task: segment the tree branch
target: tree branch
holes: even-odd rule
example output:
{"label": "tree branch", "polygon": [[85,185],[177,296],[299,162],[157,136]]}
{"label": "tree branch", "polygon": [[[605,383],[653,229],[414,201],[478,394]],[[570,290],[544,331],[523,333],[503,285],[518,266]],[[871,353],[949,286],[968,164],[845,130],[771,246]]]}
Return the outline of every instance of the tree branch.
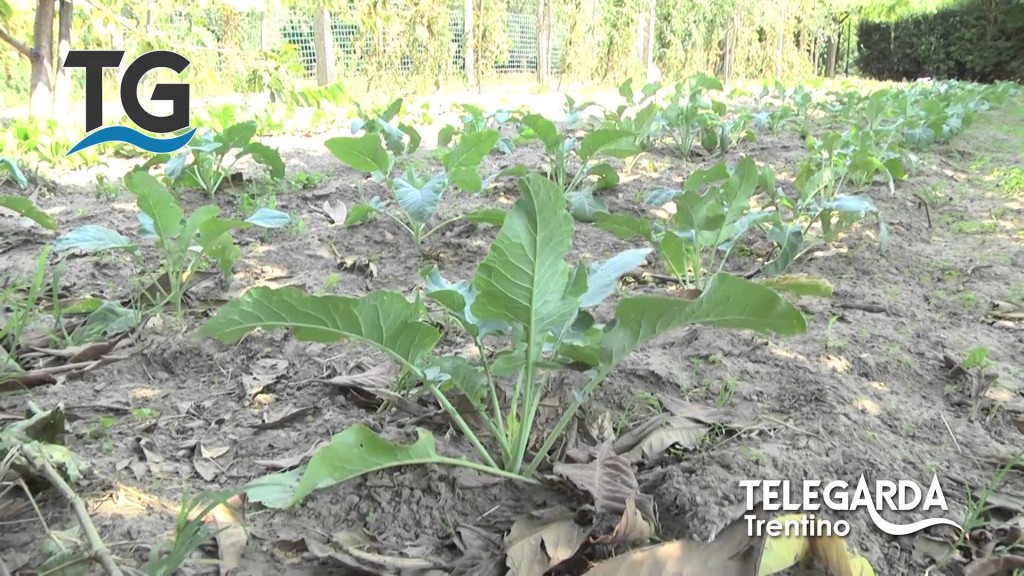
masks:
{"label": "tree branch", "polygon": [[27,58],[32,59],[32,52],[27,45],[17,40],[11,36],[2,28],[0,28],[0,39],[11,45],[13,47],[20,53]]}

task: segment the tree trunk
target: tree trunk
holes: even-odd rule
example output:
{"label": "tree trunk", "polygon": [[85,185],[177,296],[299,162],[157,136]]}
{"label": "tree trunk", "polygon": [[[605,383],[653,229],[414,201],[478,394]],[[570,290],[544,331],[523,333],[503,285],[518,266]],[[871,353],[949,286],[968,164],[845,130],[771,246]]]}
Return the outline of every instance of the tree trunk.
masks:
{"label": "tree trunk", "polygon": [[64,67],[64,62],[71,47],[72,22],[73,14],[73,0],[60,0],[58,18],[58,59],[54,89],[53,104],[53,114],[55,118],[65,118],[68,114],[68,106],[71,84],[70,71]]}
{"label": "tree trunk", "polygon": [[785,24],[786,26],[786,3],[783,3],[781,10],[781,16],[777,30],[776,39],[776,47],[775,78],[780,80],[783,76],[784,68]]}
{"label": "tree trunk", "polygon": [[318,85],[323,86],[329,85],[335,81],[335,66],[333,50],[333,39],[331,31],[331,15],[326,7],[320,6],[314,10],[314,45],[316,57],[316,65]]}
{"label": "tree trunk", "polygon": [[464,25],[463,32],[463,48],[464,70],[467,80],[468,85],[472,85],[476,83],[475,59],[475,38],[474,13],[474,0],[463,0]]}
{"label": "tree trunk", "polygon": [[648,11],[644,36],[645,40],[643,57],[647,82],[654,82],[660,74],[657,74],[654,65],[654,53],[656,26],[656,8],[657,0],[648,0]]}
{"label": "tree trunk", "polygon": [[827,51],[828,49],[826,65],[826,77],[831,78],[835,76],[836,63],[838,50],[839,41],[838,34],[833,34],[828,37]]}
{"label": "tree trunk", "polygon": [[550,70],[550,22],[549,18],[550,12],[550,4],[552,0],[538,0],[537,7],[537,42],[536,65],[537,81],[542,89],[547,89]]}
{"label": "tree trunk", "polygon": [[716,74],[723,83],[729,82],[732,75],[733,62],[735,49],[735,38],[736,18],[735,15],[729,24],[724,38],[719,42],[720,52],[720,58]]}
{"label": "tree trunk", "polygon": [[48,117],[52,114],[53,94],[53,39],[54,5],[53,0],[38,0],[37,5],[34,24],[33,45],[30,58],[31,62],[30,87],[30,115],[37,117]]}

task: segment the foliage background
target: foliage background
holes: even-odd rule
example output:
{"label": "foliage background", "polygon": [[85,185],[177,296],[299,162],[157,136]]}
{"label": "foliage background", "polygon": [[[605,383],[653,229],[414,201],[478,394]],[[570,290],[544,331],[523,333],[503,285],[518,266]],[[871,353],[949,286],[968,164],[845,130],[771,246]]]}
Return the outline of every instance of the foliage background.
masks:
{"label": "foliage background", "polygon": [[1016,0],[974,0],[966,4],[949,7],[936,12],[913,16],[891,22],[861,21],[858,31],[861,70],[868,75],[881,79],[901,80],[922,77],[955,78],[989,82],[1000,80],[1024,80],[1024,4]]}

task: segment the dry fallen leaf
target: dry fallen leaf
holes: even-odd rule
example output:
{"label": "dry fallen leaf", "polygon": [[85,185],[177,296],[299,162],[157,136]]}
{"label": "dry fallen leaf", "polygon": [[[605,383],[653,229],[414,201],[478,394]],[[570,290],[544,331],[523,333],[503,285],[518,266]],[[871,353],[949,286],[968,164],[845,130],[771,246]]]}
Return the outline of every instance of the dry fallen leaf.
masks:
{"label": "dry fallen leaf", "polygon": [[[722,529],[711,542],[703,543],[679,540],[632,551],[594,565],[584,576],[750,576],[758,572],[763,539],[749,536],[747,532],[747,520],[741,516]],[[768,516],[759,509],[755,514],[760,518]]]}
{"label": "dry fallen leaf", "polygon": [[316,406],[310,406],[299,408],[295,408],[290,404],[272,404],[263,411],[263,423],[252,425],[249,427],[262,430],[276,428],[282,426],[306,416],[316,411]]}
{"label": "dry fallen leaf", "polygon": [[322,441],[315,444],[308,450],[302,453],[294,454],[277,459],[261,460],[254,460],[253,463],[275,470],[285,470],[299,466],[302,462],[309,458],[319,450],[324,445],[328,443],[327,441]]}
{"label": "dry fallen leaf", "polygon": [[207,447],[206,445],[200,444],[200,454],[205,458],[212,459],[210,460],[216,459],[226,454],[230,450],[230,446],[213,446]]}
{"label": "dry fallen leaf", "polygon": [[595,460],[587,464],[569,463],[557,463],[552,470],[556,475],[564,478],[581,490],[590,495],[598,512],[620,515],[627,509],[627,502],[632,496],[635,505],[643,515],[645,520],[657,528],[657,520],[653,500],[650,496],[641,494],[632,466],[627,459],[614,453],[611,443],[607,442],[601,447]]}
{"label": "dry fallen leaf", "polygon": [[976,560],[969,565],[964,570],[964,576],[998,576],[1004,574],[1010,574],[1017,569],[1024,568],[1024,556],[1001,556]]}
{"label": "dry fallen leaf", "polygon": [[[876,576],[866,559],[847,549],[844,538],[836,536],[825,536],[807,537],[792,535],[783,535],[778,537],[766,537],[762,555],[759,576],[766,576],[784,571],[806,559],[812,558],[833,576]],[[805,518],[801,513],[777,517],[773,520],[784,524],[789,521],[801,522]],[[824,527],[817,532],[825,532]]]}
{"label": "dry fallen leaf", "polygon": [[340,200],[339,200],[332,204],[329,200],[325,200],[322,208],[331,221],[332,225],[343,225],[348,215],[348,209],[346,203]]}
{"label": "dry fallen leaf", "polygon": [[630,545],[647,540],[653,535],[652,527],[636,507],[636,497],[632,495],[627,498],[625,509],[621,518],[611,534],[599,536],[593,539],[595,544],[618,545]]}
{"label": "dry fallen leaf", "polygon": [[238,567],[243,552],[248,542],[248,533],[242,524],[243,518],[241,495],[235,495],[222,504],[218,504],[204,517],[204,521],[214,525],[210,531],[214,531],[220,558],[220,576],[226,576]]}
{"label": "dry fallen leaf", "polygon": [[266,388],[279,380],[285,373],[289,365],[289,361],[282,359],[264,358],[256,361],[253,365],[251,374],[242,376],[242,382],[248,398],[252,398],[262,393]]}
{"label": "dry fallen leaf", "polygon": [[550,569],[575,556],[580,547],[588,538],[591,528],[587,526],[581,526],[575,522],[575,514],[566,509],[557,509],[540,517],[532,515],[524,516],[516,520],[505,540],[506,554],[506,565],[509,569],[508,576],[543,576]]}

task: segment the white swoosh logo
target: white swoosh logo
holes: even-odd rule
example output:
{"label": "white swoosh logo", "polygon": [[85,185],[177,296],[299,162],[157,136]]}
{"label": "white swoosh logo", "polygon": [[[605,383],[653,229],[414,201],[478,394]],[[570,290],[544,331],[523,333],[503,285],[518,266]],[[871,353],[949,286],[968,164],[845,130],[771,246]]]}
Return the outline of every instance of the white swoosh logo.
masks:
{"label": "white swoosh logo", "polygon": [[896,524],[886,521],[874,508],[869,506],[868,512],[876,527],[888,534],[895,536],[904,536],[912,534],[933,526],[948,525],[958,529],[961,533],[964,531],[962,526],[951,520],[940,518],[927,519],[904,525]]}

